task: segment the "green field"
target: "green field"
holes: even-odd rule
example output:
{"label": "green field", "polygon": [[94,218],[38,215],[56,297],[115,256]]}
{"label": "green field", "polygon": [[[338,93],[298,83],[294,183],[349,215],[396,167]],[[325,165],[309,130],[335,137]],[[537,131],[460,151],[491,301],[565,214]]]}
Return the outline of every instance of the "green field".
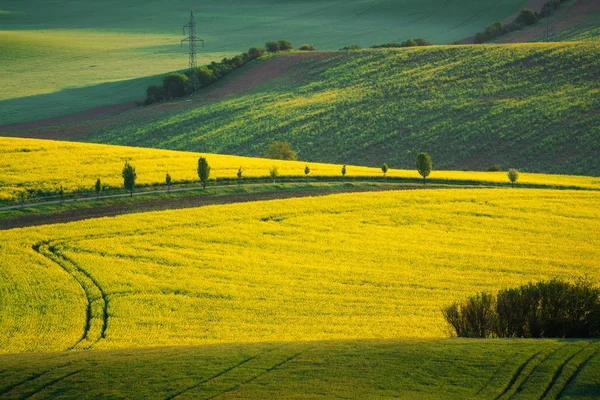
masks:
{"label": "green field", "polygon": [[[0,110],[0,125],[64,115],[104,105],[143,99],[146,87],[155,80],[152,76],[188,67],[186,49],[179,46],[182,25],[187,22],[191,2],[181,0],[168,2],[132,0],[125,2],[104,2],[65,0],[53,1],[31,1],[5,0],[0,7]],[[311,43],[322,49],[336,49],[355,42],[362,46],[423,36],[434,43],[449,43],[471,35],[498,19],[509,16],[525,4],[525,0],[484,1],[476,0],[429,0],[425,2],[414,0],[388,1],[364,0],[332,0],[322,1],[300,0],[289,2],[270,0],[254,1],[250,4],[239,0],[213,1],[202,0],[192,3],[197,15],[198,35],[206,41],[206,47],[200,50],[200,63],[221,59],[225,55],[242,52],[252,46],[263,45],[267,40],[288,38],[296,45]]]}
{"label": "green field", "polygon": [[547,393],[548,399],[597,399],[600,394],[600,343],[586,341],[532,340],[369,340],[286,343],[228,344],[188,347],[35,354],[26,353],[0,356],[0,395],[7,399],[64,397],[69,398],[171,398],[184,399],[213,398],[362,398],[441,399],[491,399],[495,398],[536,399]]}
{"label": "green field", "polygon": [[261,155],[270,142],[276,140],[290,141],[302,160],[377,166],[386,161],[392,168],[413,169],[415,155],[422,150],[430,153],[435,169],[485,170],[493,163],[533,172],[593,175],[600,174],[600,116],[597,111],[600,107],[600,43],[594,42],[434,47],[394,50],[368,50],[307,55],[285,55],[253,63],[220,84],[219,88],[235,87],[269,66],[276,69],[288,57],[297,57],[295,64],[252,90],[222,99],[211,100],[212,89],[207,89],[197,97],[197,103],[181,103],[179,107],[158,106],[130,113],[114,121],[107,119],[98,125],[74,130],[73,140],[254,156]]}

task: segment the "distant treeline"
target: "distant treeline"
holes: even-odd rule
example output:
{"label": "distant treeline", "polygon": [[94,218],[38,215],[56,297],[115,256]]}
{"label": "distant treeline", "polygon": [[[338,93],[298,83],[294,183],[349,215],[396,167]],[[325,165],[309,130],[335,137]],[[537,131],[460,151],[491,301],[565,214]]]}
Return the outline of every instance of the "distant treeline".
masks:
{"label": "distant treeline", "polygon": [[[430,46],[433,44],[422,38],[418,38],[416,39],[409,39],[405,41],[400,43],[394,42],[388,42],[383,44],[370,46],[372,48],[376,49],[381,48],[400,48],[422,46]],[[349,45],[342,48],[339,50],[359,50],[362,48],[358,45],[354,44],[353,45]]]}
{"label": "distant treeline", "polygon": [[[287,40],[281,40],[279,41],[270,41],[266,43],[265,48],[259,47],[252,47],[248,51],[229,59],[225,58],[218,62],[213,62],[209,65],[198,67],[190,71],[189,70],[183,73],[172,73],[164,77],[161,86],[152,86],[148,87],[146,92],[147,96],[145,102],[146,105],[184,96],[191,93],[195,90],[206,87],[235,70],[254,60],[258,59],[266,52],[273,52],[291,50],[295,47]],[[303,44],[298,50],[311,51],[315,50],[314,46],[307,44]]]}
{"label": "distant treeline", "polygon": [[538,13],[531,9],[522,9],[519,15],[515,21],[507,25],[502,22],[497,22],[489,26],[482,32],[478,32],[475,36],[475,43],[480,44],[491,40],[513,31],[519,30],[526,26],[533,25],[539,20],[553,14],[566,0],[551,0],[544,4],[542,10]]}

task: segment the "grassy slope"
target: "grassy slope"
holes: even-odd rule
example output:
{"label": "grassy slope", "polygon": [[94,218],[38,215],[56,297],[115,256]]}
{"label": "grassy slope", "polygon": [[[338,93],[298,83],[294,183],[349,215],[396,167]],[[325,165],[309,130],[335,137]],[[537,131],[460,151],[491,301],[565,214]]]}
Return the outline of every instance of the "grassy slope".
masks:
{"label": "grassy slope", "polygon": [[599,237],[588,233],[599,231],[600,196],[596,192],[502,189],[434,190],[331,195],[326,197],[260,202],[147,213],[0,232],[0,296],[3,311],[0,323],[0,352],[47,351],[90,348],[98,349],[236,342],[418,337],[444,337],[447,332],[439,308],[482,290],[492,291],[551,277],[570,279],[585,275],[598,280]]}
{"label": "grassy slope", "polygon": [[[435,168],[483,170],[493,163],[530,171],[591,175],[600,173],[599,149],[600,124],[598,110],[600,106],[600,44],[590,42],[516,45],[457,46],[394,50],[367,50],[356,52],[332,53],[327,57],[305,56],[306,60],[287,70],[284,75],[248,93],[182,109],[156,107],[153,113],[132,112],[127,119],[93,128],[84,140],[97,142],[247,155],[260,155],[270,141],[289,140],[304,160],[378,166],[384,161],[394,168],[413,168],[416,152],[426,151],[431,154]],[[235,86],[236,80],[252,77],[253,66],[248,66],[246,71],[229,80],[227,84]],[[268,59],[262,63],[278,63],[277,59]]]}
{"label": "grassy slope", "polygon": [[504,392],[506,398],[517,393],[518,399],[538,399],[547,389],[551,399],[560,393],[564,399],[590,399],[599,397],[600,344],[580,341],[484,340],[375,340],[291,343],[231,344],[194,347],[165,348],[36,354],[0,355],[0,391],[7,400],[35,394],[37,398],[51,398],[60,395],[70,398],[171,398],[179,394],[178,399],[204,398],[219,395],[223,398],[327,398],[478,399],[494,398]]}
{"label": "grassy slope", "polygon": [[[165,2],[136,0],[106,3],[90,1],[62,0],[50,2],[38,0],[32,1],[4,0],[0,10],[0,50],[3,61],[0,66],[0,124],[32,120],[67,114],[103,105],[143,99],[145,88],[151,80],[146,77],[187,67],[187,52],[179,46],[182,25],[187,22],[190,4],[187,0]],[[489,0],[429,0],[425,3],[417,0],[386,2],[371,0],[281,1],[261,0],[250,3],[238,0],[215,1],[201,0],[195,2],[199,36],[206,41],[207,47],[200,50],[201,62],[223,58],[223,54],[239,53],[252,46],[264,44],[268,40],[286,38],[297,44],[312,43],[322,49],[336,49],[351,43],[358,43],[364,46],[414,37],[426,37],[435,43],[448,43],[470,35],[497,19],[508,16],[524,4],[525,0],[507,0],[500,2]]]}
{"label": "grassy slope", "polygon": [[[91,189],[99,177],[104,186],[116,188],[123,187],[121,173],[125,160],[129,160],[135,167],[138,176],[137,183],[141,185],[164,184],[165,175],[168,171],[175,182],[197,180],[197,161],[202,154],[198,153],[118,146],[31,139],[9,138],[0,138],[0,170],[2,174],[0,192],[0,201],[13,201],[21,190],[43,193],[57,193],[61,185],[66,193]],[[248,177],[267,177],[271,167],[276,166],[281,176],[303,176],[306,165],[310,167],[312,176],[324,176],[341,177],[341,165],[286,161],[213,154],[204,154],[211,166],[211,178],[236,178],[239,166],[243,167],[243,176]],[[600,189],[600,179],[589,177],[524,173],[519,178],[519,183],[525,183]],[[435,171],[429,177],[435,179],[500,182],[509,183],[505,172],[479,172]],[[381,169],[348,165],[346,175],[350,178],[362,176],[382,176]],[[390,177],[420,178],[416,170],[392,170],[387,172]]]}

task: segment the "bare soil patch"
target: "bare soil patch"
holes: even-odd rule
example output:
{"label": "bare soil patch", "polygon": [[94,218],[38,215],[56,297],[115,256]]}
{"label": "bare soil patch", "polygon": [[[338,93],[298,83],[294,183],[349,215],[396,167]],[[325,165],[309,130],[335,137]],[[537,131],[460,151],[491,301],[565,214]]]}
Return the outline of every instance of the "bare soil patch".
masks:
{"label": "bare soil patch", "polygon": [[0,230],[69,222],[87,219],[114,216],[134,213],[172,209],[179,209],[192,208],[210,205],[248,202],[266,200],[297,198],[329,195],[339,193],[389,191],[392,190],[419,190],[426,189],[429,187],[372,187],[362,188],[350,187],[334,189],[324,188],[255,193],[218,195],[210,196],[202,195],[177,198],[142,199],[132,204],[121,204],[86,208],[48,214],[28,215],[0,219]]}

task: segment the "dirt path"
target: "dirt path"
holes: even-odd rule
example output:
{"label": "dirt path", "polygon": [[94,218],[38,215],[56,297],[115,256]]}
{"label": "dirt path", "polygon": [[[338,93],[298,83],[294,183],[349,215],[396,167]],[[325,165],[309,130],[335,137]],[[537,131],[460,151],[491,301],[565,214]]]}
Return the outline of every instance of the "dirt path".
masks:
{"label": "dirt path", "polygon": [[[528,0],[527,4],[523,8],[527,8],[532,9],[537,12],[541,11],[544,5],[548,0]],[[503,23],[506,25],[516,20],[520,12],[520,9],[503,21]],[[475,44],[475,34],[474,36],[469,37],[457,42],[457,43],[462,44]]]}
{"label": "dirt path", "polygon": [[[106,125],[152,115],[165,111],[198,107],[208,101],[215,101],[236,94],[247,92],[274,79],[287,75],[300,61],[322,59],[330,56],[330,52],[307,52],[282,55],[263,62],[252,63],[212,86],[200,91],[198,95],[186,101],[178,100],[146,107],[139,107],[134,103],[128,103],[101,107],[61,117],[28,122],[0,125],[0,133],[13,132],[19,132],[14,136],[31,138],[54,139],[83,135],[96,128]],[[119,115],[128,111],[133,111],[123,116]]]}
{"label": "dirt path", "polygon": [[428,189],[428,187],[392,187],[352,188],[330,189],[324,188],[241,194],[216,195],[212,196],[201,195],[182,198],[169,198],[140,200],[134,204],[125,204],[102,206],[49,214],[29,215],[0,219],[0,230],[50,224],[63,223],[93,218],[107,217],[134,213],[172,209],[180,209],[200,207],[209,205],[239,203],[266,200],[297,198],[316,196],[324,196],[339,193],[346,193],[411,190],[417,190]]}

